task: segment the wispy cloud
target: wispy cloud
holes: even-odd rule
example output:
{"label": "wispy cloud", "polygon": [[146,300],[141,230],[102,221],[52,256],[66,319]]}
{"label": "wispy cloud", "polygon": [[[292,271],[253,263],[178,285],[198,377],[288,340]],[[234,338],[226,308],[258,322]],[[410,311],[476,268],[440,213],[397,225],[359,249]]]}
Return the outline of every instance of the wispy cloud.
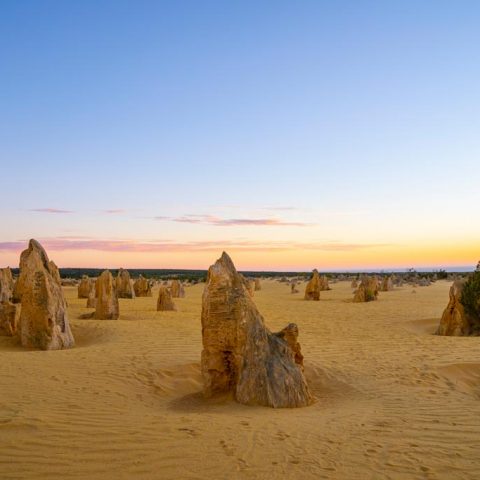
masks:
{"label": "wispy cloud", "polygon": [[229,218],[225,219],[210,215],[205,215],[187,214],[182,216],[176,217],[157,216],[153,219],[163,221],[171,221],[181,223],[200,224],[226,227],[233,226],[293,226],[304,227],[314,225],[310,223],[283,220],[276,218]]}
{"label": "wispy cloud", "polygon": [[261,210],[278,211],[296,211],[301,210],[297,207],[291,206],[266,206],[260,208]]}
{"label": "wispy cloud", "polygon": [[[231,251],[245,251],[249,252],[270,251],[308,250],[329,251],[355,251],[367,249],[387,247],[391,244],[358,244],[338,242],[317,242],[307,243],[283,241],[220,240],[216,241],[202,241],[180,242],[169,240],[155,240],[147,241],[141,240],[103,239],[79,237],[58,237],[38,239],[48,251],[66,251],[89,250],[108,252],[147,252],[151,253],[158,252],[187,252],[220,251],[225,249]],[[0,242],[0,251],[19,252],[27,247],[28,240]]]}
{"label": "wispy cloud", "polygon": [[56,208],[37,208],[35,209],[31,209],[28,211],[43,213],[63,214],[69,214],[74,213],[73,211],[69,210],[60,209]]}
{"label": "wispy cloud", "polygon": [[108,214],[125,214],[126,212],[126,210],[124,209],[109,209],[105,210],[102,210],[103,213]]}

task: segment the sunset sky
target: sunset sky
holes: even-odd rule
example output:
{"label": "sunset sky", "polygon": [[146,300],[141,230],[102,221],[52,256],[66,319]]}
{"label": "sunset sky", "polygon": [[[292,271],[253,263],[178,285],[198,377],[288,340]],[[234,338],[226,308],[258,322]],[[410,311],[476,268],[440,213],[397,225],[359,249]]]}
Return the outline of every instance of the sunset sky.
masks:
{"label": "sunset sky", "polygon": [[207,268],[226,249],[240,270],[345,270],[379,268],[474,266],[480,258],[480,56],[480,3],[475,1],[219,1],[4,1],[0,5],[0,147],[1,179],[0,266],[17,266],[19,254],[30,237],[39,240],[60,267]]}

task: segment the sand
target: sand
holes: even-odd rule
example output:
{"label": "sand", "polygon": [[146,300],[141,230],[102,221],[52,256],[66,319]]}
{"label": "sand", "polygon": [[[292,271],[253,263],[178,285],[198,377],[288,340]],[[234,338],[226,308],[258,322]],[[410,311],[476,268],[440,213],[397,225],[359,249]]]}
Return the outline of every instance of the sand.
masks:
{"label": "sand", "polygon": [[274,409],[241,406],[228,399],[203,400],[199,361],[201,346],[200,313],[203,284],[187,288],[185,298],[175,299],[179,312],[156,312],[156,288],[153,297],[120,301],[121,321],[80,320],[86,300],[76,300],[76,288],[65,288],[77,348],[67,351],[46,352],[22,350],[11,338],[0,337],[0,479],[72,478],[155,479],[469,479],[480,478],[480,339],[437,337],[432,334],[447,303],[449,283],[441,281],[429,287],[417,287],[415,296],[408,286],[380,294],[378,302],[354,305],[349,281],[332,284],[333,290],[321,293],[321,302],[302,301],[304,284],[297,295],[291,295],[289,285],[264,280],[261,291],[255,292],[255,301],[272,331],[294,321],[298,324],[308,380],[318,401],[311,407],[299,409]]}

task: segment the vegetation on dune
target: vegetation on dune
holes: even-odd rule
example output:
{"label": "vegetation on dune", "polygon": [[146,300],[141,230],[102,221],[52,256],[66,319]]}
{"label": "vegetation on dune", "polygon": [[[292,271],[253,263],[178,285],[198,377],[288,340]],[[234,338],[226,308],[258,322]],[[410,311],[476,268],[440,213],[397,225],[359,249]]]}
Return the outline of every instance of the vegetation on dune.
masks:
{"label": "vegetation on dune", "polygon": [[466,312],[480,323],[480,261],[477,265],[476,270],[470,275],[463,288],[462,293],[461,302],[464,307]]}

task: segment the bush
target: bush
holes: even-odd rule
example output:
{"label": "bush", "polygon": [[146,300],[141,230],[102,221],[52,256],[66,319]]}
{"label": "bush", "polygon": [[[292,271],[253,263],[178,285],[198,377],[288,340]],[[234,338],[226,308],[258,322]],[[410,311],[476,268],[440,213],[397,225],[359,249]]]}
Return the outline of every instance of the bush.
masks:
{"label": "bush", "polygon": [[448,275],[446,271],[447,270],[441,269],[437,272],[437,278],[440,279],[447,279]]}
{"label": "bush", "polygon": [[480,320],[480,262],[479,262],[473,274],[469,277],[464,286],[462,292],[461,302],[465,308],[466,312],[473,317]]}

